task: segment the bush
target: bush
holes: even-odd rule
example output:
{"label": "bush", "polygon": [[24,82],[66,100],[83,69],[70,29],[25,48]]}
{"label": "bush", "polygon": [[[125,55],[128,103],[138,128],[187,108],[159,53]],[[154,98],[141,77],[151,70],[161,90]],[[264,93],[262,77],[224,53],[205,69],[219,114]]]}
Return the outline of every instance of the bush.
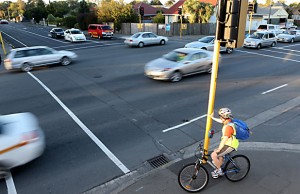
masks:
{"label": "bush", "polygon": [[57,17],[56,20],[56,25],[58,26],[62,26],[63,20],[62,18]]}
{"label": "bush", "polygon": [[49,14],[47,18],[48,23],[51,24],[56,24],[56,18],[51,14]]}
{"label": "bush", "polygon": [[68,28],[74,28],[74,27],[77,22],[76,17],[74,16],[70,16],[63,18],[63,20],[62,25]]}

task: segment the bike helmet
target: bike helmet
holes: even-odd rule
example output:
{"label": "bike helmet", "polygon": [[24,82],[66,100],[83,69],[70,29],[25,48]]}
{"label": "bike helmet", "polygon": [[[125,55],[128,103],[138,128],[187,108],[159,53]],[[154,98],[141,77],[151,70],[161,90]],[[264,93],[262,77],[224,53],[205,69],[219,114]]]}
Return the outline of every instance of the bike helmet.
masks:
{"label": "bike helmet", "polygon": [[218,113],[220,117],[221,117],[225,119],[231,118],[232,116],[231,110],[228,108],[223,108],[219,109]]}

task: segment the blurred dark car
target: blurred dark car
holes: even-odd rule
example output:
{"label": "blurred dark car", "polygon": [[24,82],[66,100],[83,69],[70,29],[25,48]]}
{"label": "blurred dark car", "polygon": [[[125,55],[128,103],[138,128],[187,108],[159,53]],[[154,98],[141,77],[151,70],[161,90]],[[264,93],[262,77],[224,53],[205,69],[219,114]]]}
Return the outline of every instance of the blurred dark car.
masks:
{"label": "blurred dark car", "polygon": [[4,19],[2,19],[1,21],[0,19],[0,24],[8,24],[8,21]]}
{"label": "blurred dark car", "polygon": [[45,139],[44,134],[42,130],[39,125],[37,118],[31,113],[25,112],[27,113],[20,113],[5,115],[0,115],[0,168],[10,169],[27,163],[35,159],[40,156],[43,152],[45,148]]}
{"label": "blurred dark car", "polygon": [[63,38],[64,36],[64,30],[61,28],[54,28],[50,30],[50,34],[52,38]]}

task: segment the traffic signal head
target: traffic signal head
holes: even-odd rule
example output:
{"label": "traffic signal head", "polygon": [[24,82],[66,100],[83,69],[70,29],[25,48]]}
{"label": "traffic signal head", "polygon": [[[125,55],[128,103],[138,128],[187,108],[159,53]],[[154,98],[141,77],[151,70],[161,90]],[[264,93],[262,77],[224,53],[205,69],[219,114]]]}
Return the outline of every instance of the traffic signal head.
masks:
{"label": "traffic signal head", "polygon": [[139,12],[140,10],[140,15],[143,16],[144,16],[144,7],[140,7]]}
{"label": "traffic signal head", "polygon": [[[226,42],[226,46],[232,48],[237,48],[242,46],[244,41],[245,35],[246,20],[247,14],[248,0],[219,0],[219,5],[223,5],[225,7],[220,10],[220,14],[224,14],[219,16],[219,28],[217,33],[221,33],[217,35],[217,39]],[[220,18],[222,18],[225,20],[221,21],[220,22]]]}
{"label": "traffic signal head", "polygon": [[178,7],[178,14],[181,15],[182,15],[182,8]]}
{"label": "traffic signal head", "polygon": [[249,15],[250,13],[254,13],[254,3],[250,2],[248,4],[248,11]]}

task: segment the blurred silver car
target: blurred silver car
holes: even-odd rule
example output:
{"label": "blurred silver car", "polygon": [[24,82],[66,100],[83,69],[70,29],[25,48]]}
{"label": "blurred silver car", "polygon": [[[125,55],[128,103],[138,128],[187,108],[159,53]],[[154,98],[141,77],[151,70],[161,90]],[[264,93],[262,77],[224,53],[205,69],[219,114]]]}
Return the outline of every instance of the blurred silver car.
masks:
{"label": "blurred silver car", "polygon": [[35,159],[40,156],[43,152],[45,148],[45,139],[44,134],[42,130],[39,125],[37,118],[31,113],[15,113],[17,114],[4,115],[0,115],[0,165],[1,171],[4,167],[4,169],[10,169],[27,163]]}
{"label": "blurred silver car", "polygon": [[[192,42],[185,45],[185,48],[195,48],[207,50],[212,51],[214,50],[214,44],[215,36],[207,36],[202,38],[197,41]],[[231,54],[233,52],[233,48],[228,48],[221,46],[220,48],[220,52],[225,52],[229,54]]]}
{"label": "blurred silver car", "polygon": [[69,65],[77,56],[74,52],[68,51],[57,51],[51,48],[44,46],[35,46],[33,47],[26,47],[14,49],[11,50],[4,61],[4,63],[6,70],[21,69],[21,70],[26,72],[30,71],[33,67],[59,63],[64,66]]}
{"label": "blurred silver car", "polygon": [[153,45],[157,44],[164,45],[168,42],[168,38],[163,36],[159,36],[151,32],[139,32],[134,34],[130,37],[125,39],[124,43],[129,46],[136,46],[140,47],[140,48],[145,46],[146,45]]}
{"label": "blurred silver car", "polygon": [[259,31],[252,34],[244,40],[243,48],[244,47],[246,47],[259,49],[263,47],[269,46],[274,47],[277,43],[277,41],[276,36],[274,32],[264,31]]}
{"label": "blurred silver car", "polygon": [[277,35],[277,41],[280,42],[288,42],[292,43],[296,41],[300,41],[300,30],[291,30],[289,31],[285,31],[284,33]]}
{"label": "blurred silver car", "polygon": [[209,51],[201,50],[203,49],[187,48],[179,48],[168,53],[168,54],[164,55],[160,58],[151,61],[145,65],[144,70],[145,75],[150,78],[158,80],[169,80],[173,82],[177,82],[181,80],[183,76],[186,76],[199,73],[206,72],[211,73],[213,60],[213,53]]}

